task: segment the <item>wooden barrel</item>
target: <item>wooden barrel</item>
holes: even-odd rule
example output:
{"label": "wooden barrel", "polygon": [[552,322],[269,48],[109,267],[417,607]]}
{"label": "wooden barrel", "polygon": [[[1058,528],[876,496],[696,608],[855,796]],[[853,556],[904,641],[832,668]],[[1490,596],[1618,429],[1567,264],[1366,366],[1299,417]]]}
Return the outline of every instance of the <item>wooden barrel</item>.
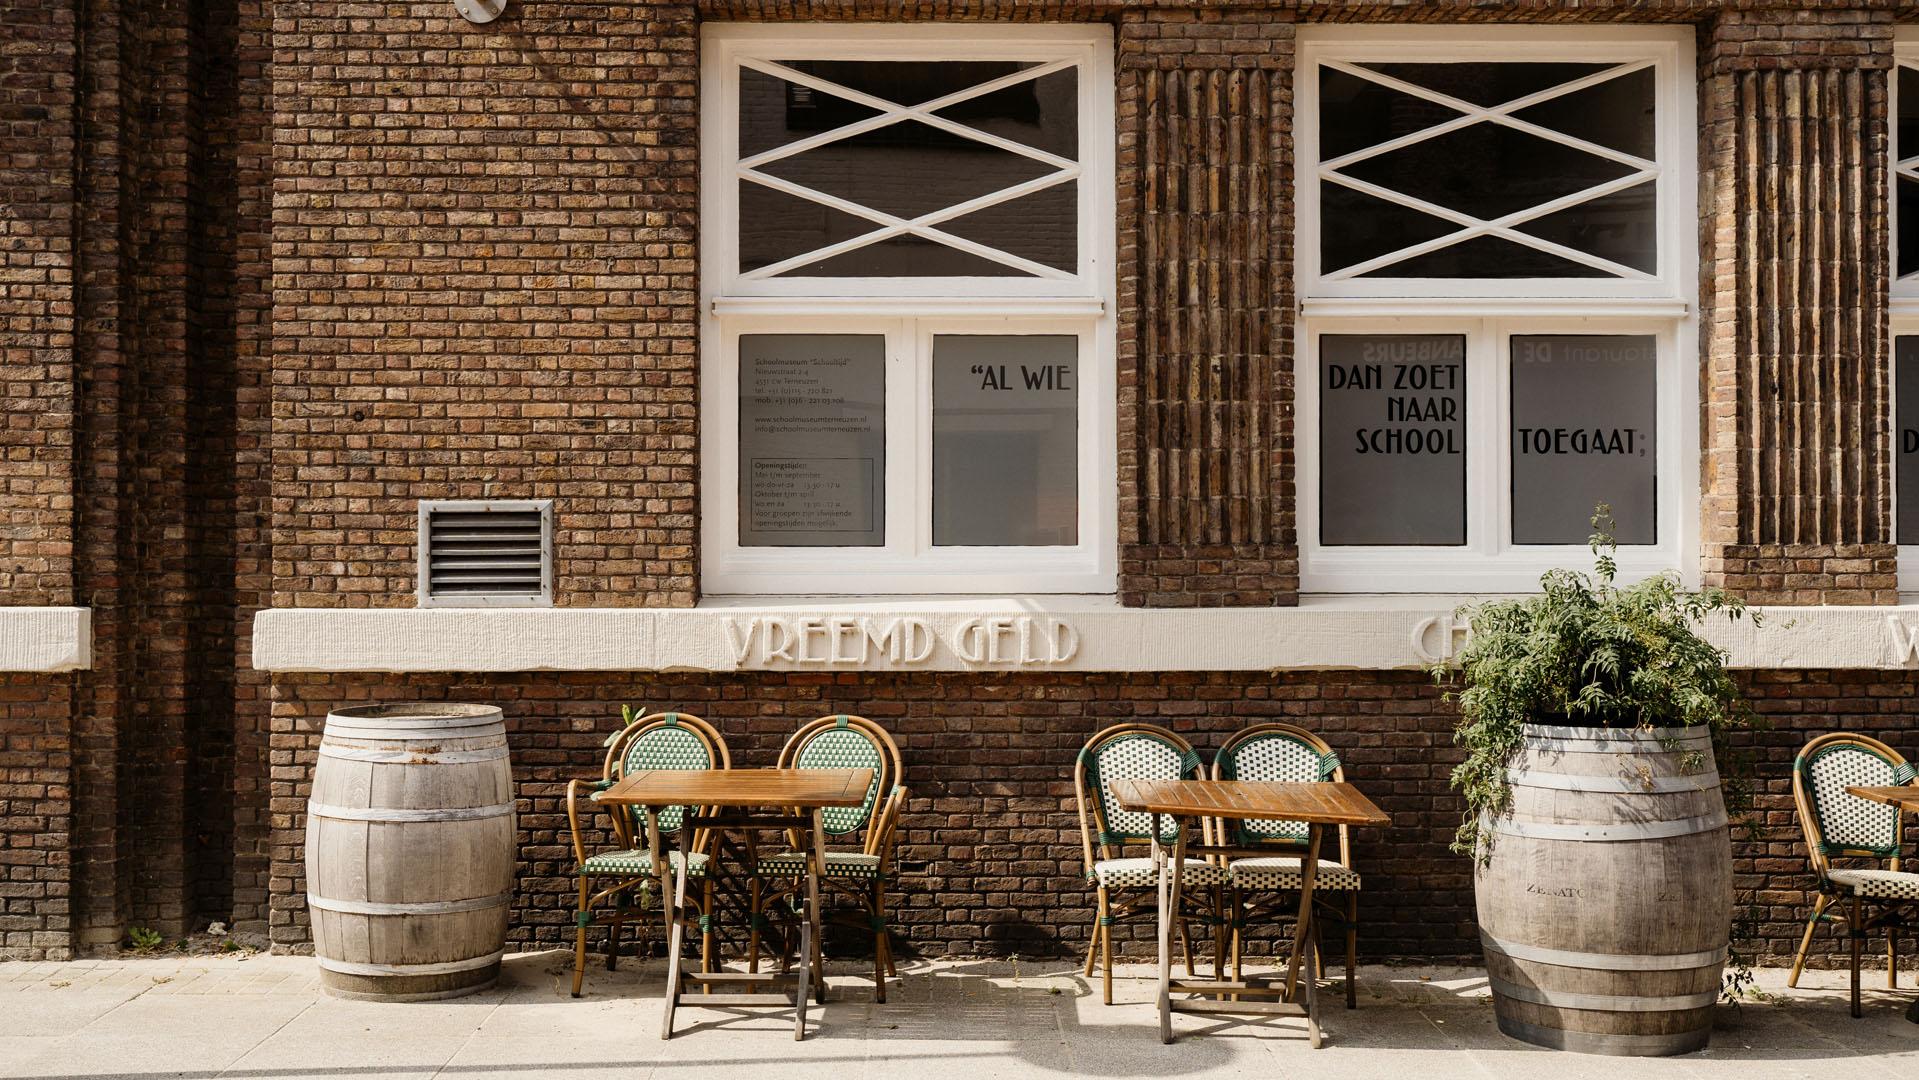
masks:
{"label": "wooden barrel", "polygon": [[508,751],[501,709],[484,705],[414,703],[346,708],[328,714],[307,810],[306,871],[312,930],[324,987],[340,997],[398,1001],[453,997],[483,989],[496,982],[505,941],[514,881],[515,819]]}
{"label": "wooden barrel", "polygon": [[1514,813],[1484,824],[1497,834],[1490,862],[1475,872],[1478,919],[1499,1027],[1507,1035],[1538,1045],[1601,1054],[1655,1056],[1690,1052],[1707,1046],[1729,939],[1732,893],[1728,821],[1706,729],[1622,730],[1526,725],[1523,751],[1510,767]]}

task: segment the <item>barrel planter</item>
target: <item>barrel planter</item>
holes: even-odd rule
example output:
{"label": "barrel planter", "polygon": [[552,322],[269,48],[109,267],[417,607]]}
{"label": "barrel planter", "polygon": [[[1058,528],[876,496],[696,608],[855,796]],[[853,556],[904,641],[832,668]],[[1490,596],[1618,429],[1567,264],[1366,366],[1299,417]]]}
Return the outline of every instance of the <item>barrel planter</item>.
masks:
{"label": "barrel planter", "polygon": [[1706,728],[1635,730],[1526,725],[1523,749],[1509,765],[1513,813],[1485,824],[1495,835],[1491,859],[1475,872],[1478,920],[1499,1028],[1512,1037],[1537,1045],[1601,1054],[1652,1056],[1686,1053],[1707,1046],[1727,951],[1732,901],[1731,862],[1727,818]]}
{"label": "barrel planter", "polygon": [[496,982],[505,941],[514,881],[515,821],[509,759],[501,710],[490,705],[416,703],[343,708],[328,714],[307,809],[306,866],[309,911],[323,987],[342,997],[395,1001],[454,997],[484,989]]}

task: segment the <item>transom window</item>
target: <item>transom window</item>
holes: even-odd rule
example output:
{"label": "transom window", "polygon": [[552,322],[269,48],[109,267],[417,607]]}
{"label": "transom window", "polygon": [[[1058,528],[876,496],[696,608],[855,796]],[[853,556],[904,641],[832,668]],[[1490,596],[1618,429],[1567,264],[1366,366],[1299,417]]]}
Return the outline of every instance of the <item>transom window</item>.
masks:
{"label": "transom window", "polygon": [[710,316],[702,349],[703,591],[722,593],[1110,592],[1114,586],[1111,41],[1103,27],[714,26],[706,28],[703,83],[703,277]]}
{"label": "transom window", "polygon": [[[1311,296],[1500,295],[1518,281],[1555,296],[1680,295],[1674,249],[1691,225],[1678,213],[1693,151],[1685,140],[1693,126],[1680,53],[1689,52],[1673,33],[1486,31],[1471,35],[1423,27],[1415,34],[1388,28],[1303,34],[1298,92],[1302,293]],[[1497,39],[1516,35],[1530,39],[1517,49]]]}
{"label": "transom window", "polygon": [[1302,588],[1316,592],[1476,592],[1533,590],[1543,569],[1582,562],[1596,506],[1607,505],[1626,574],[1677,567],[1693,525],[1696,380],[1681,377],[1697,341],[1687,291],[1696,291],[1689,46],[1681,32],[1418,28],[1303,30],[1298,81],[1299,263],[1303,314],[1296,354]]}

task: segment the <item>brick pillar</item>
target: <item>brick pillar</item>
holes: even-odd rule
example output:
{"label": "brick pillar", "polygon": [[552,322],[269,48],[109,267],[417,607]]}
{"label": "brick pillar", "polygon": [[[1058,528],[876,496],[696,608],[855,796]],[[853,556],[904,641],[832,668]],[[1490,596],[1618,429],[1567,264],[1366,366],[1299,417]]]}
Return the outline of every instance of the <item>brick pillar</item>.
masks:
{"label": "brick pillar", "polygon": [[1134,14],[1121,21],[1119,43],[1119,365],[1120,595],[1127,606],[1255,606],[1296,603],[1299,581],[1291,477],[1291,222],[1289,125],[1294,28],[1282,13],[1154,12]]}
{"label": "brick pillar", "polygon": [[1895,548],[1891,545],[1887,200],[1888,73],[1893,61],[1889,13],[1731,12],[1714,22],[1702,61],[1702,225],[1703,563],[1706,578],[1762,603],[1853,604],[1896,602]]}

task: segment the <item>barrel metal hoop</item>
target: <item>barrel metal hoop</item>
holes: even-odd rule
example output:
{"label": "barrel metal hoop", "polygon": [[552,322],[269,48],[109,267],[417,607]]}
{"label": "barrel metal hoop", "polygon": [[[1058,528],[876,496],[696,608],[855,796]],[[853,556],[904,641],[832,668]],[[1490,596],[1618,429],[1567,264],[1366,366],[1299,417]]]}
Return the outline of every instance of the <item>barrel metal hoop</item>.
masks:
{"label": "barrel metal hoop", "polygon": [[309,893],[308,900],[309,907],[338,913],[363,915],[418,916],[460,913],[507,906],[513,897],[510,891],[488,896],[455,900],[397,903],[334,899]]}
{"label": "barrel metal hoop", "polygon": [[1662,971],[1695,969],[1724,963],[1729,955],[1726,947],[1700,952],[1673,954],[1631,954],[1582,952],[1549,948],[1502,940],[1482,930],[1480,935],[1483,948],[1514,959],[1563,967],[1598,970]]}
{"label": "barrel metal hoop", "polygon": [[1705,1008],[1714,1005],[1721,993],[1716,989],[1688,995],[1656,996],[1609,995],[1546,990],[1510,982],[1494,977],[1489,980],[1494,991],[1516,1000],[1553,1007],[1582,1010],[1614,1012],[1675,1011]]}
{"label": "barrel metal hoop", "polygon": [[1515,821],[1505,817],[1489,822],[1482,819],[1482,825],[1490,824],[1491,830],[1501,835],[1510,835],[1536,839],[1599,842],[1627,842],[1668,838],[1708,832],[1727,826],[1729,820],[1722,809],[1706,815],[1658,822],[1605,825],[1531,822]]}
{"label": "barrel metal hoop", "polygon": [[1599,743],[1590,741],[1552,738],[1529,738],[1522,744],[1521,751],[1542,751],[1556,753],[1570,753],[1612,757],[1627,756],[1647,756],[1708,750],[1710,741],[1682,742],[1670,747],[1645,742],[1627,743]]}
{"label": "barrel metal hoop", "polygon": [[477,820],[507,816],[513,813],[514,804],[510,802],[474,807],[438,808],[357,808],[309,802],[307,816],[327,819],[386,823],[409,822],[439,822]]}
{"label": "barrel metal hoop", "polygon": [[452,751],[432,753],[402,750],[378,750],[336,746],[323,743],[318,752],[319,756],[346,760],[390,764],[464,764],[509,759],[509,750],[504,747],[475,751]]}
{"label": "barrel metal hoop", "polygon": [[398,976],[424,976],[449,974],[492,966],[503,958],[505,950],[501,949],[481,956],[460,960],[427,964],[395,965],[342,961],[321,956],[316,958],[322,969],[341,974],[373,976],[393,975]]}
{"label": "barrel metal hoop", "polygon": [[1583,1032],[1526,1023],[1501,1014],[1498,1018],[1499,1029],[1507,1035],[1535,1045],[1593,1054],[1643,1056],[1662,1056],[1692,1052],[1707,1046],[1713,1028],[1709,1022],[1694,1030],[1667,1034],[1616,1034]]}
{"label": "barrel metal hoop", "polygon": [[1508,770],[1508,782],[1511,786],[1540,789],[1637,794],[1660,794],[1711,790],[1721,787],[1719,776],[1714,772],[1685,776],[1659,776],[1640,778],[1542,773],[1521,769]]}
{"label": "barrel metal hoop", "polygon": [[1524,724],[1521,731],[1529,743],[1541,739],[1565,740],[1578,743],[1624,743],[1640,745],[1670,741],[1709,740],[1709,728],[1701,726],[1650,728],[1603,728],[1556,725]]}

